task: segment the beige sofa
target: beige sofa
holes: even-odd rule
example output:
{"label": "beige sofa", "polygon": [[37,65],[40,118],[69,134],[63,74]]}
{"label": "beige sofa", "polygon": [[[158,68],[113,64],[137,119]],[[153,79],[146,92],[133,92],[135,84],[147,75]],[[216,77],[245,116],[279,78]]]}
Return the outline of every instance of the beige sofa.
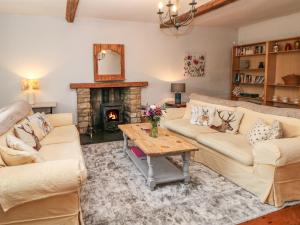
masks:
{"label": "beige sofa", "polygon": [[[247,190],[258,196],[263,203],[268,203],[277,206],[281,206],[287,201],[296,200],[300,200],[300,110],[296,109],[282,109],[265,106],[259,106],[251,103],[223,100],[202,95],[192,94],[190,100],[186,108],[172,109],[168,109],[166,114],[161,121],[161,126],[165,127],[176,132],[199,147],[199,151],[194,154],[193,159],[205,165],[226,177],[230,180]],[[204,127],[190,124],[191,108],[192,104],[205,105],[212,105],[218,108],[241,111],[244,115],[240,125],[239,133],[235,135],[228,133],[220,133],[208,127]],[[283,124],[284,138],[280,139],[261,142],[253,146],[248,143],[245,135],[258,118],[264,119],[267,123],[277,119]]]}
{"label": "beige sofa", "polygon": [[[86,170],[83,159],[77,130],[72,122],[72,114],[54,114],[47,116],[54,128],[41,142],[42,147],[39,151],[45,162],[28,164],[17,166],[7,166],[0,169],[0,224],[39,225],[76,225],[83,224],[81,217],[80,200],[80,189],[86,178]],[[14,132],[12,128],[0,136],[0,145],[6,145],[6,135]],[[0,119],[1,117],[1,109],[0,111]]]}

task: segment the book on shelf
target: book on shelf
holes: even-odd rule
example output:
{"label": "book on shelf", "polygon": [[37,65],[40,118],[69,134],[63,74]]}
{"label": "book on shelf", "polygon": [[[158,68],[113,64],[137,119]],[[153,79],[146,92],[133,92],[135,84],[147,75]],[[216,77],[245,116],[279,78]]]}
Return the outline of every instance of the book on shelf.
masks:
{"label": "book on shelf", "polygon": [[264,84],[264,76],[262,75],[253,75],[241,73],[236,73],[234,79],[234,83],[239,84]]}

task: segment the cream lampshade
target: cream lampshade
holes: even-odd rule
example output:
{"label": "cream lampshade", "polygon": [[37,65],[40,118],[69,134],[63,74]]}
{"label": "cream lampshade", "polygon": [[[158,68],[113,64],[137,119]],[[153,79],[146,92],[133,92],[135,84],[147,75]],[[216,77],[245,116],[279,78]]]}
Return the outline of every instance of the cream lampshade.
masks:
{"label": "cream lampshade", "polygon": [[33,79],[26,79],[22,80],[22,86],[21,88],[22,90],[27,92],[27,99],[30,104],[34,104],[35,102],[35,90],[36,90],[40,89],[40,85],[39,80]]}

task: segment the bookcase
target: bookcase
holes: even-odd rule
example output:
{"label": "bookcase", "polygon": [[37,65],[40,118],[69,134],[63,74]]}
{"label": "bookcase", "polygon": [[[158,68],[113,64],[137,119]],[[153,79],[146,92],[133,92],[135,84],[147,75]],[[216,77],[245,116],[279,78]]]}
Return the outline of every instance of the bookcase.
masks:
{"label": "bookcase", "polygon": [[285,84],[282,77],[292,74],[300,75],[300,37],[293,37],[293,38],[274,40],[263,42],[234,46],[232,52],[232,77],[231,96],[232,100],[248,101],[259,104],[268,105],[276,107],[289,107],[300,108],[300,84]]}

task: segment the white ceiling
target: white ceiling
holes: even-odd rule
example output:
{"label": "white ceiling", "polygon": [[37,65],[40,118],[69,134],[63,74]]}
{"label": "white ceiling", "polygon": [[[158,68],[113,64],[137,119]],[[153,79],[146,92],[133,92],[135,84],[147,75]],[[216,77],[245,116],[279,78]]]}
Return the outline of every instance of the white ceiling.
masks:
{"label": "white ceiling", "polygon": [[[238,0],[238,1],[224,7],[197,18],[194,24],[205,26],[215,26],[238,27],[250,24],[271,18],[291,14],[296,12],[300,12],[300,0]],[[147,22],[159,22],[156,13],[159,0],[80,0],[77,14],[77,18],[95,18]],[[66,0],[0,0],[0,14],[13,14],[32,15],[59,16],[64,17],[65,15]],[[181,0],[182,12],[191,0]],[[198,6],[210,0],[198,0]]]}

